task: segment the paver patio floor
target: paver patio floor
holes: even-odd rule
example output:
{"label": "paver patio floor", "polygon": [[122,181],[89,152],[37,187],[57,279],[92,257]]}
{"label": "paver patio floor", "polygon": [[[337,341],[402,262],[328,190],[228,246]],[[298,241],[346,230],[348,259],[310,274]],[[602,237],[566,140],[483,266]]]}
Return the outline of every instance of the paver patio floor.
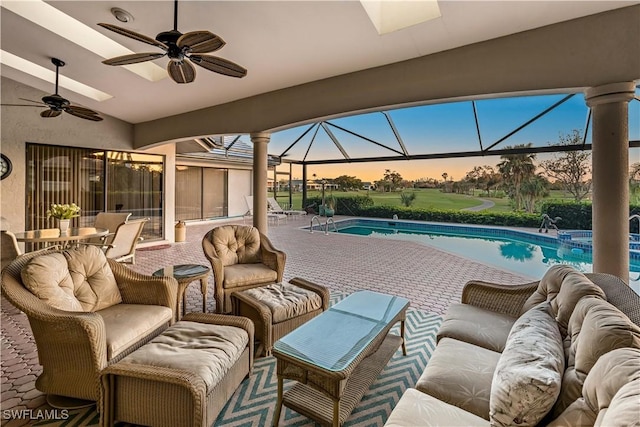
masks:
{"label": "paver patio floor", "polygon": [[[535,279],[495,268],[420,244],[411,242],[370,238],[340,234],[310,233],[299,228],[308,225],[308,219],[291,220],[269,227],[268,235],[274,246],[287,254],[284,278],[301,277],[326,286],[332,291],[349,293],[364,289],[398,295],[410,299],[411,306],[436,314],[444,314],[450,303],[459,301],[463,284],[472,279],[509,284],[524,283]],[[35,389],[35,380],[41,369],[38,363],[36,348],[26,316],[2,298],[1,328],[2,332],[1,359],[1,410],[49,409],[43,394]],[[201,247],[201,239],[207,231],[224,222],[209,222],[188,225],[186,242],[173,244],[165,249],[148,248],[137,251],[135,270],[148,275],[160,268],[173,264],[208,264]],[[202,310],[202,298],[198,282],[193,282],[186,291],[187,312]],[[213,279],[210,275],[208,294],[208,312],[214,311]],[[12,426],[27,425],[27,420],[2,420],[2,425]],[[236,220],[223,223],[243,223]]]}

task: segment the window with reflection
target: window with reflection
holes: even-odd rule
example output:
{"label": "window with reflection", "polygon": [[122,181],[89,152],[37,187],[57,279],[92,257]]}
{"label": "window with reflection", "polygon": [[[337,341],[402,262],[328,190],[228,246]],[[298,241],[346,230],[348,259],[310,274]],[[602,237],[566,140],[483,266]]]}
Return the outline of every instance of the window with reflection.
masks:
{"label": "window with reflection", "polygon": [[56,227],[53,220],[47,218],[46,212],[51,204],[75,203],[81,207],[81,216],[72,220],[72,226],[92,226],[97,212],[131,212],[131,219],[140,218],[151,218],[146,224],[142,236],[147,240],[161,239],[164,235],[163,224],[163,214],[164,156],[134,153],[35,144],[27,143],[26,224],[27,229],[40,229]]}

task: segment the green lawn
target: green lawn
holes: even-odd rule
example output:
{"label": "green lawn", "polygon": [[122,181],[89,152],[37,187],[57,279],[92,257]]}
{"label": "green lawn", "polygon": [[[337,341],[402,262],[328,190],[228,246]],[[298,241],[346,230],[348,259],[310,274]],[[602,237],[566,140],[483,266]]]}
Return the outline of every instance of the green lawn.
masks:
{"label": "green lawn", "polygon": [[[415,208],[445,210],[458,210],[483,204],[479,197],[486,198],[479,195],[479,191],[476,197],[450,193],[444,193],[437,189],[417,189],[415,190],[407,190],[416,192],[416,198],[411,206]],[[374,200],[374,204],[380,206],[402,206],[400,196],[400,192],[382,193],[373,191],[368,192],[363,190],[358,192],[352,191],[351,192],[327,191],[324,195],[328,197],[331,193],[336,197],[362,195],[368,195]],[[508,199],[506,198],[490,198],[496,205],[487,211],[492,211],[507,212],[511,210]],[[302,193],[292,193],[293,209],[301,209],[302,201]],[[278,195],[278,199],[280,203],[288,201],[288,193],[281,191]],[[318,191],[308,191],[308,197],[320,197],[321,193]]]}
{"label": "green lawn", "polygon": [[[490,198],[478,190],[475,191],[475,196],[462,195],[451,193],[444,193],[437,189],[417,189],[405,191],[416,192],[416,198],[411,207],[423,209],[448,210],[458,210],[475,206],[482,204],[480,198],[490,200],[494,202],[495,206],[485,211],[492,212],[512,212],[508,197],[498,198]],[[383,193],[375,191],[363,191],[340,192],[338,191],[326,191],[325,196],[327,197],[332,194],[336,197],[346,196],[369,195],[377,206],[402,206],[399,192]],[[550,196],[544,200],[572,200],[571,196],[562,191],[552,190]],[[302,209],[302,193],[293,193],[292,199],[294,209]],[[288,192],[281,192],[277,194],[279,202],[288,202]],[[316,191],[308,191],[308,197],[320,197],[322,192]]]}
{"label": "green lawn", "polygon": [[[417,189],[405,191],[416,193],[416,198],[411,207],[423,209],[448,210],[458,210],[475,206],[482,204],[480,198],[490,200],[495,203],[494,207],[487,209],[488,212],[511,212],[512,210],[509,200],[506,196],[502,198],[494,198],[486,197],[486,193],[479,190],[475,190],[475,196],[462,195],[451,193],[444,193],[437,189]],[[325,196],[327,197],[332,194],[336,197],[346,196],[369,195],[377,206],[402,206],[399,192],[383,193],[375,191],[369,191],[364,190],[360,191],[343,192],[335,191],[326,191]],[[568,193],[558,190],[552,190],[549,196],[543,200],[565,200],[570,201],[574,199]],[[294,209],[302,209],[302,193],[293,193],[292,197]],[[288,192],[279,192],[278,199],[281,204],[289,201]],[[308,197],[321,197],[321,191],[308,191]],[[274,196],[271,192],[268,196]]]}

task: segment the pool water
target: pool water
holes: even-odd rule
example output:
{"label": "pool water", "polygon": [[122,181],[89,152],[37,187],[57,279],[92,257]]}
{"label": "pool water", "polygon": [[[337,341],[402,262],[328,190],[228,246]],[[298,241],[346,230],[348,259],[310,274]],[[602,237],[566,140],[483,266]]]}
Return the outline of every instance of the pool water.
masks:
{"label": "pool water", "polygon": [[[556,264],[567,264],[583,272],[592,272],[592,261],[590,252],[561,243],[553,235],[537,234],[499,228],[445,225],[430,223],[377,220],[349,220],[336,222],[338,232],[354,235],[410,241],[427,245],[480,262],[530,277],[534,279],[542,277],[549,267]],[[640,259],[632,259],[630,265],[630,285],[640,295]]]}

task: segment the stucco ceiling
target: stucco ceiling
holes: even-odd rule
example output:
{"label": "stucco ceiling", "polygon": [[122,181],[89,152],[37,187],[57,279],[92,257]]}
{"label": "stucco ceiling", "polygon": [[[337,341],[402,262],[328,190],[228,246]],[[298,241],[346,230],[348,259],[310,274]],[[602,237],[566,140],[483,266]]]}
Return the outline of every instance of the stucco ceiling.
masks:
{"label": "stucco ceiling", "polygon": [[[228,44],[215,54],[240,64],[249,70],[247,77],[240,79],[223,76],[198,68],[195,83],[179,85],[168,78],[155,82],[148,81],[122,68],[103,65],[101,57],[5,9],[1,8],[1,46],[3,50],[50,69],[53,55],[66,61],[62,74],[113,95],[112,99],[98,102],[64,89],[59,93],[74,102],[131,123],[139,123],[224,103],[304,83],[413,58],[604,11],[640,3],[632,1],[439,1],[442,17],[385,35],[379,36],[359,1],[184,1],[179,2],[180,12],[178,27],[179,31],[209,30],[222,37]],[[112,23],[152,37],[173,27],[173,1],[48,1],[51,5],[136,52],[152,52],[155,48],[97,27],[98,22]],[[53,93],[53,85],[3,64],[1,70],[2,75],[49,93]],[[127,24],[118,23],[109,11],[113,7],[123,8],[134,16],[134,21]],[[154,61],[164,69],[168,59]],[[3,98],[3,102],[19,102]]]}

